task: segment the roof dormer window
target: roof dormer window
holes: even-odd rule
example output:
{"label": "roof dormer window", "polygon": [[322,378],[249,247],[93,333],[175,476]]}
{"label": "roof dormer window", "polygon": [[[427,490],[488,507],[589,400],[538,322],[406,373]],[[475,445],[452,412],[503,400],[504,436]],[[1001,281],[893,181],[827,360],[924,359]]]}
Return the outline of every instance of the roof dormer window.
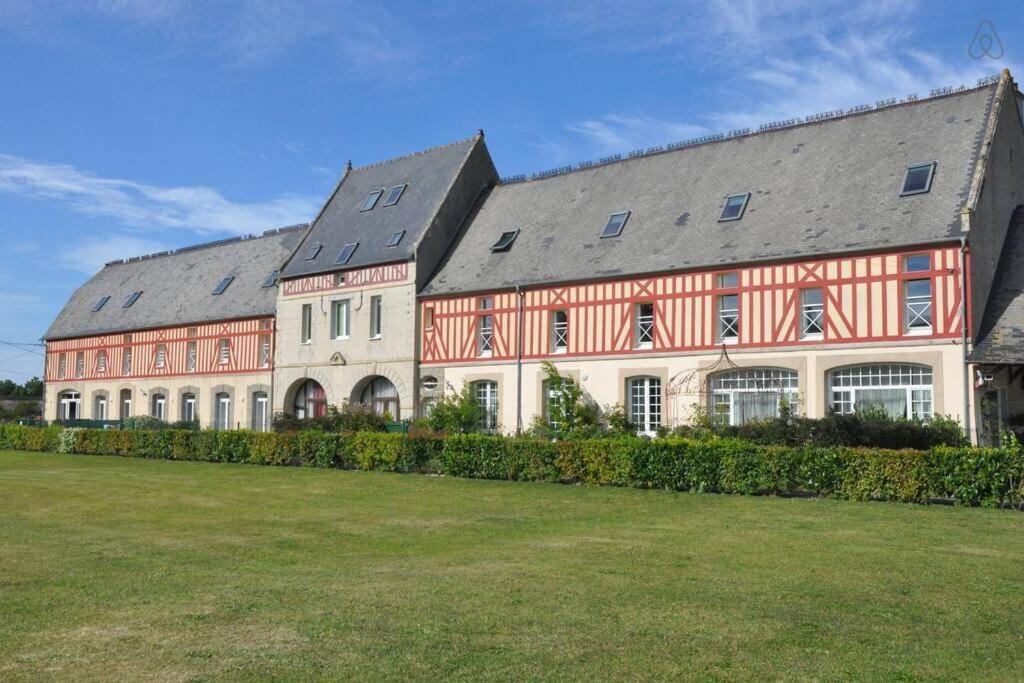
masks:
{"label": "roof dormer window", "polygon": [[111,298],[108,294],[99,299],[93,308],[91,312],[97,312],[101,310]]}
{"label": "roof dormer window", "polygon": [[223,293],[232,282],[234,278],[233,276],[227,276],[220,281],[215,288],[212,293],[212,295],[219,295]]}
{"label": "roof dormer window", "polygon": [[404,236],[405,232],[404,230],[393,233],[385,246],[387,248],[395,247],[399,244]]}
{"label": "roof dormer window", "polygon": [[925,193],[929,192],[936,164],[934,161],[928,163],[911,165],[907,168],[902,191],[900,196],[905,196]]}
{"label": "roof dormer window", "polygon": [[262,284],[262,288],[267,288],[275,286],[279,275],[279,271],[275,269],[269,274]]}
{"label": "roof dormer window", "polygon": [[750,197],[750,193],[746,193],[727,196],[720,215],[719,222],[726,221],[740,220],[743,216],[747,204]]}
{"label": "roof dormer window", "polygon": [[384,207],[396,205],[407,187],[407,183],[391,188],[383,204]]}
{"label": "roof dormer window", "polygon": [[601,235],[601,238],[615,237],[620,235],[632,212],[628,211],[617,212],[610,215],[607,223]]}
{"label": "roof dormer window", "polygon": [[132,306],[138,299],[141,295],[143,291],[136,291],[129,295],[129,296],[125,301],[122,308],[128,308]]}
{"label": "roof dormer window", "polygon": [[314,244],[309,249],[305,258],[306,261],[312,261],[317,257],[319,253],[322,248],[322,244]]}
{"label": "roof dormer window", "polygon": [[384,189],[378,189],[370,193],[364,201],[359,211],[367,211],[372,210],[380,199],[384,192]]}
{"label": "roof dormer window", "polygon": [[509,250],[519,233],[519,229],[516,230],[503,232],[495,244],[491,248],[491,252],[504,252]]}
{"label": "roof dormer window", "polygon": [[350,243],[345,245],[339,253],[334,265],[344,265],[348,263],[358,246],[358,243]]}

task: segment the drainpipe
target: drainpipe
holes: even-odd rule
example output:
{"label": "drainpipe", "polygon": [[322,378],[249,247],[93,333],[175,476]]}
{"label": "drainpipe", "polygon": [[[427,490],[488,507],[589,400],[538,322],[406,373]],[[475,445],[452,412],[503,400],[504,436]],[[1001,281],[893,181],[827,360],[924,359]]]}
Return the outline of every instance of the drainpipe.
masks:
{"label": "drainpipe", "polygon": [[966,262],[967,240],[965,236],[960,236],[961,245],[959,258],[961,295],[960,313],[962,322],[961,341],[963,368],[963,404],[964,428],[969,440],[973,443],[977,443],[977,438],[971,438],[970,394],[972,386],[967,346],[968,334],[968,323],[966,311],[966,302],[968,294],[966,274]]}
{"label": "drainpipe", "polygon": [[517,435],[521,435],[523,426],[522,415],[522,360],[523,354],[522,350],[523,346],[523,303],[525,295],[521,290],[520,285],[517,284],[515,288],[517,299],[517,426],[516,431]]}

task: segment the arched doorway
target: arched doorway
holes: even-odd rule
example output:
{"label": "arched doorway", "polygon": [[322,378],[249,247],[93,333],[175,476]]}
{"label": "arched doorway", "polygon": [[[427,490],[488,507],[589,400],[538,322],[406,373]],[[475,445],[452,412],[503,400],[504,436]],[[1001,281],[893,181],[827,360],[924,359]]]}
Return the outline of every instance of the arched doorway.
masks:
{"label": "arched doorway", "polygon": [[381,376],[375,376],[364,380],[363,388],[359,394],[359,402],[371,409],[375,413],[380,415],[389,414],[394,421],[400,419],[400,407],[398,390],[388,378]]}
{"label": "arched doorway", "polygon": [[81,419],[81,394],[76,391],[65,391],[59,395],[59,418],[61,421]]}
{"label": "arched doorway", "polygon": [[292,405],[292,415],[299,419],[322,417],[326,414],[327,402],[326,393],[323,387],[316,381],[310,379],[303,382],[296,388]]}

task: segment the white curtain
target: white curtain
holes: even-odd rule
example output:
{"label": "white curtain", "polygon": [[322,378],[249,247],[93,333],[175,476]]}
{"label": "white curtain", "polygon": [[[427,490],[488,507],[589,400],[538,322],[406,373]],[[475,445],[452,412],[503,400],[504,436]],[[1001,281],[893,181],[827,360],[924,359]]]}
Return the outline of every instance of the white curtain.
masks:
{"label": "white curtain", "polygon": [[856,395],[855,410],[860,411],[874,407],[880,407],[885,410],[887,414],[894,418],[907,417],[907,397],[905,389],[858,389]]}
{"label": "white curtain", "polygon": [[779,394],[772,392],[737,392],[733,394],[736,425],[743,424],[751,420],[778,417]]}

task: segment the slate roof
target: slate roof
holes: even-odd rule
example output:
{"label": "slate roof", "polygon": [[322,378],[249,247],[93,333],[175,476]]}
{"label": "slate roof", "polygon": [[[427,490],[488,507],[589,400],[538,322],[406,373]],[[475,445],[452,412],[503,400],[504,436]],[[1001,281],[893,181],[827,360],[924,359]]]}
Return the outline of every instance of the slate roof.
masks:
{"label": "slate roof", "polygon": [[[263,236],[229,240],[186,248],[164,254],[130,259],[109,264],[80,287],[71,297],[43,337],[47,340],[86,336],[122,331],[181,325],[275,314],[277,287],[262,287],[272,270],[279,269],[300,240],[308,225],[300,225],[267,232]],[[221,295],[211,295],[218,282],[228,276],[236,277]],[[121,307],[133,291],[142,291],[142,295],[129,309]],[[112,297],[99,312],[91,312],[102,296]]]}
{"label": "slate roof", "polygon": [[1024,364],[1024,207],[1018,207],[1007,232],[993,284],[978,336],[979,341],[975,344],[969,358],[971,362],[1001,364]]}
{"label": "slate roof", "polygon": [[[802,256],[914,245],[959,238],[959,210],[965,203],[996,88],[994,84],[962,92],[846,116],[619,161],[534,180],[499,184],[480,202],[422,294],[438,295],[690,269]],[[899,197],[908,164],[937,161],[930,193]],[[726,195],[748,192],[752,195],[741,221],[717,222]],[[599,238],[612,212],[632,211],[620,237]],[[521,230],[509,252],[493,254],[490,249],[503,231]]]}
{"label": "slate roof", "polygon": [[[475,146],[483,143],[479,136],[347,171],[315,221],[307,237],[283,270],[282,277],[287,278],[411,259],[415,253],[415,246],[430,223],[463,165]],[[346,265],[335,265],[335,261],[343,247],[350,243],[359,243],[358,247]],[[408,183],[398,203],[392,206],[383,206],[390,188]],[[384,194],[371,211],[360,211],[360,207],[371,192],[383,189]],[[402,229],[406,232],[398,247],[385,247],[392,235]],[[310,261],[304,260],[313,244],[323,245],[317,257]]]}

